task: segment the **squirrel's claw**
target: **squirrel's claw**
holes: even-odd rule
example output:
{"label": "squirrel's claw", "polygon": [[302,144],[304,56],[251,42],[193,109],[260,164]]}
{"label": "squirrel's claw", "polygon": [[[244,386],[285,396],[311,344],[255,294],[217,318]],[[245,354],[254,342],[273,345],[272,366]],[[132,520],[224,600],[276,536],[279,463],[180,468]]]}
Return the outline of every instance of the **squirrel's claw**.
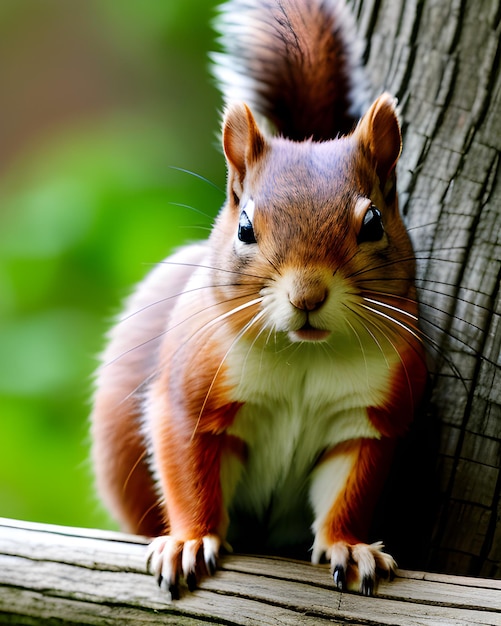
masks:
{"label": "squirrel's claw", "polygon": [[199,578],[206,574],[213,575],[216,569],[221,540],[215,535],[208,535],[199,539],[195,539],[184,542],[172,536],[167,535],[155,538],[148,547],[146,562],[147,571],[153,574],[160,588],[168,592],[172,601],[180,598],[180,580],[183,579],[189,591],[195,591]]}
{"label": "squirrel's claw", "polygon": [[323,550],[317,546],[314,549],[313,562],[318,562],[322,552],[330,561],[332,575],[335,587],[339,591],[355,591],[366,596],[373,596],[379,578],[390,578],[394,575],[396,564],[392,556],[382,551],[384,545],[380,542],[369,545],[361,543],[352,545],[342,541],[338,541]]}

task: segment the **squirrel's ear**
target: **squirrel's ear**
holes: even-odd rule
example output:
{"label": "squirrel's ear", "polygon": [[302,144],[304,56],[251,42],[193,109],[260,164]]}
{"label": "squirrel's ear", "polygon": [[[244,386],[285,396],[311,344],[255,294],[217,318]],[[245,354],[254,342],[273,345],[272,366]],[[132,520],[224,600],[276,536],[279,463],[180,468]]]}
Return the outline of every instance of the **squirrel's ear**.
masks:
{"label": "squirrel's ear", "polygon": [[265,150],[266,142],[249,108],[244,103],[230,105],[225,113],[223,124],[223,146],[230,170],[230,175],[237,174],[239,185],[242,185],[249,166],[253,165],[261,156]]}
{"label": "squirrel's ear", "polygon": [[362,143],[368,147],[376,166],[376,172],[379,178],[381,188],[384,192],[387,183],[394,170],[401,152],[402,145],[401,132],[396,110],[396,101],[389,93],[384,93],[377,98],[368,111],[361,119],[355,131]]}

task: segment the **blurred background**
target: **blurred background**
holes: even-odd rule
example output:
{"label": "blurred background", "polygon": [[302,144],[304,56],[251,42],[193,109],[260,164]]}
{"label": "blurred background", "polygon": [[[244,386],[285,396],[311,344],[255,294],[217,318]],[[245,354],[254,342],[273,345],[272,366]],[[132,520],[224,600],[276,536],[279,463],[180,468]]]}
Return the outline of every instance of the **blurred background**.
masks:
{"label": "blurred background", "polygon": [[218,141],[221,102],[209,74],[207,52],[216,48],[212,28],[215,0],[121,0],[115,3],[98,0],[7,0],[0,7],[0,516],[78,526],[114,527],[95,496],[89,457],[88,419],[93,374],[106,330],[118,312],[123,299],[152,266],[182,242],[206,236],[208,226],[224,200],[225,167]]}

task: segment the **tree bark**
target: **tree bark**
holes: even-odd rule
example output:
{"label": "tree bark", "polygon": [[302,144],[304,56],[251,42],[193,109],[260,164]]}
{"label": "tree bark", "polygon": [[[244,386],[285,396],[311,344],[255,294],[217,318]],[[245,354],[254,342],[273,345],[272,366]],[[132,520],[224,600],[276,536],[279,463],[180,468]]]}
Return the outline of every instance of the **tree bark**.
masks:
{"label": "tree bark", "polygon": [[[415,431],[412,457],[416,476],[407,483],[398,480],[402,498],[411,501],[419,514],[421,535],[428,529],[428,539],[407,538],[407,542],[426,547],[418,549],[425,568],[470,575],[501,577],[501,325],[500,321],[501,235],[501,180],[499,173],[501,139],[500,0],[465,1],[461,0],[355,0],[353,4],[361,34],[367,42],[366,64],[375,94],[387,89],[399,98],[405,144],[399,167],[399,191],[401,208],[413,240],[417,259],[422,322],[431,362],[430,394]],[[419,478],[426,475],[435,479],[425,484]],[[401,549],[405,560],[413,549]],[[394,525],[405,526],[408,520],[403,519]]]}

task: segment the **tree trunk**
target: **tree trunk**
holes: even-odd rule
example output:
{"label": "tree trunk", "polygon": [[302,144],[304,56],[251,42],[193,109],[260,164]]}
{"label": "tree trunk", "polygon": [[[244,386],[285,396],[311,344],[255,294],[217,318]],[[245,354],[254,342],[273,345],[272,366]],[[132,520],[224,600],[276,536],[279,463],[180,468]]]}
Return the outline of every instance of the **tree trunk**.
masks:
{"label": "tree trunk", "polygon": [[[462,574],[501,577],[501,360],[500,286],[501,268],[501,179],[498,175],[501,143],[500,0],[463,1],[459,0],[354,0],[361,35],[367,40],[366,56],[368,73],[375,93],[386,89],[399,98],[403,126],[404,148],[399,171],[400,204],[413,240],[417,258],[423,332],[427,334],[431,366],[430,396],[414,434],[414,453],[403,455],[399,463],[414,464],[415,477],[400,483],[400,503],[409,500],[417,513],[419,538],[407,536],[407,549],[401,549],[405,560],[420,552],[423,567]],[[401,518],[393,524],[405,532],[413,524],[402,516],[403,504],[397,512]],[[431,468],[434,484],[424,481]],[[429,537],[423,539],[428,523]]]}

